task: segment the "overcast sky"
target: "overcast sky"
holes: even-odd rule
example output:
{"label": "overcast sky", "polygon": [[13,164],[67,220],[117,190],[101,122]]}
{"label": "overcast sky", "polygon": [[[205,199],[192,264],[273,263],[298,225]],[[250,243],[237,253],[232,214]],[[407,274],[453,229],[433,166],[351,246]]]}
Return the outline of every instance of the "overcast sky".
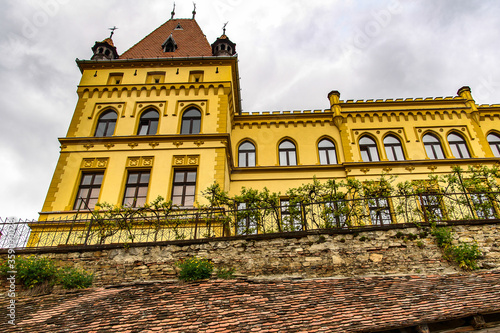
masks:
{"label": "overcast sky", "polygon": [[[460,86],[469,85],[477,104],[500,104],[500,2],[493,0],[348,1],[316,0],[301,1],[295,0],[198,0],[196,19],[211,44],[221,34],[223,24],[229,20],[226,33],[237,46],[244,111],[319,109],[328,108],[327,94],[332,90],[340,91],[342,99],[361,99],[454,96]],[[119,55],[171,17],[172,1],[158,0],[139,1],[133,0],[96,1],[92,0],[2,0],[0,4],[0,110],[1,161],[0,184],[0,217],[37,218],[47,192],[59,154],[58,137],[65,136],[77,101],[76,88],[81,76],[74,59],[90,59],[94,42],[109,37],[109,27],[118,26],[113,39]],[[191,18],[192,1],[176,0],[176,18]]]}

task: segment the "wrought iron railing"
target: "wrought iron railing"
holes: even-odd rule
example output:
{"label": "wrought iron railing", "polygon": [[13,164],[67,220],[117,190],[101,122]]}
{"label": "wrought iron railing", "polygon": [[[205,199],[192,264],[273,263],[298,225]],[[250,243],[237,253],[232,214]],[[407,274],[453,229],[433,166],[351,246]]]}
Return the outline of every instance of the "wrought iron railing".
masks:
{"label": "wrought iron railing", "polygon": [[383,226],[393,224],[472,220],[492,220],[500,217],[499,193],[448,193],[429,192],[404,196],[372,197],[309,203],[283,200],[281,205],[269,203],[263,208],[246,209],[248,206],[240,204],[233,208],[220,208],[176,209],[143,211],[139,214],[122,216],[91,212],[77,214],[70,218],[47,221],[18,221],[10,219],[0,219],[0,248],[31,248],[112,244],[130,245],[136,243],[146,243],[177,240],[187,240],[219,237],[326,229],[339,229]]}

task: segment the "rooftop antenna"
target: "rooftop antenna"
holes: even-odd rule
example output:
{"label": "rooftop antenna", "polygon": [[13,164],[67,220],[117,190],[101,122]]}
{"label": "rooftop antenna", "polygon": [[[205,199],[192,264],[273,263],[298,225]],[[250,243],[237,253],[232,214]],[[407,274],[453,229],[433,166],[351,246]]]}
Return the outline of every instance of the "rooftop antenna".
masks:
{"label": "rooftop antenna", "polygon": [[113,28],[107,28],[112,31],[111,32],[111,33],[109,38],[111,39],[114,33],[114,31],[118,29],[116,26],[111,27]]}
{"label": "rooftop antenna", "polygon": [[195,19],[196,11],[196,4],[197,3],[193,2],[194,8],[192,14],[193,14],[192,19]]}
{"label": "rooftop antenna", "polygon": [[171,13],[171,19],[173,19],[175,14],[175,1],[173,4],[173,9]]}
{"label": "rooftop antenna", "polygon": [[228,23],[227,21],[223,26],[223,35],[225,35],[226,27]]}

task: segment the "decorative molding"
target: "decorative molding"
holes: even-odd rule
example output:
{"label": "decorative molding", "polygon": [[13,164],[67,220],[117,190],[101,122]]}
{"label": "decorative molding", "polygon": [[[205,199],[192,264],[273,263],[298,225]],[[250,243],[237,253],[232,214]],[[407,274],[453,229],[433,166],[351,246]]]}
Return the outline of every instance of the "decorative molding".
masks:
{"label": "decorative molding", "polygon": [[365,174],[369,172],[371,170],[368,168],[362,168],[359,170]]}
{"label": "decorative molding", "polygon": [[196,145],[199,147],[200,145],[204,144],[204,141],[200,140],[195,140],[194,143]]}
{"label": "decorative molding", "polygon": [[82,169],[95,168],[106,168],[108,163],[108,158],[85,158],[82,160],[81,167]]}
{"label": "decorative molding", "polygon": [[387,172],[388,173],[392,171],[392,168],[388,167],[384,168],[383,167],[383,171]]}
{"label": "decorative molding", "polygon": [[113,147],[115,146],[115,145],[111,143],[106,143],[108,144],[104,144],[104,145],[108,150]]}
{"label": "decorative molding", "polygon": [[181,141],[173,141],[173,146],[174,144],[177,148],[181,145],[183,145],[183,142]]}
{"label": "decorative molding", "polygon": [[160,144],[158,143],[160,142],[150,142],[149,144],[152,148],[153,149]]}
{"label": "decorative molding", "polygon": [[67,145],[66,144],[62,144],[60,147],[61,151],[62,149],[66,149],[67,147]]}
{"label": "decorative molding", "polygon": [[153,166],[154,158],[153,156],[135,156],[133,157],[128,157],[126,166],[130,168],[139,167],[151,167]]}
{"label": "decorative molding", "polygon": [[209,107],[208,109],[209,102],[206,98],[202,100],[181,100],[177,101],[176,108],[175,106],[174,116],[176,116],[180,114],[183,110],[188,108],[190,107],[194,107],[198,108],[201,112],[202,114],[209,115]]}
{"label": "decorative molding", "polygon": [[408,166],[404,169],[411,173],[414,169],[415,171],[415,167],[412,166]]}
{"label": "decorative molding", "polygon": [[[126,103],[124,102],[113,102],[109,103],[96,103],[88,119],[91,119],[95,117],[95,115],[103,109],[109,108],[112,109],[117,112],[117,114],[124,118],[125,114],[125,107]],[[121,116],[120,114],[121,111]]]}
{"label": "decorative molding", "polygon": [[94,146],[94,145],[90,143],[88,144],[84,144],[83,147],[86,148],[87,151],[91,148],[95,147]]}
{"label": "decorative molding", "polygon": [[195,166],[199,165],[199,161],[200,157],[199,155],[174,155],[173,158],[173,165],[175,166],[184,165]]}
{"label": "decorative molding", "polygon": [[134,109],[131,114],[130,117],[134,117],[143,110],[151,107],[158,110],[160,115],[167,116],[167,108],[168,102],[164,100],[160,100],[162,101],[137,101],[134,106]]}
{"label": "decorative molding", "polygon": [[432,172],[437,169],[437,166],[433,165],[429,166],[428,165],[428,169],[432,171],[430,172]]}
{"label": "decorative molding", "polygon": [[132,149],[134,149],[137,145],[138,147],[138,143],[132,142],[134,143],[129,143],[128,146]]}

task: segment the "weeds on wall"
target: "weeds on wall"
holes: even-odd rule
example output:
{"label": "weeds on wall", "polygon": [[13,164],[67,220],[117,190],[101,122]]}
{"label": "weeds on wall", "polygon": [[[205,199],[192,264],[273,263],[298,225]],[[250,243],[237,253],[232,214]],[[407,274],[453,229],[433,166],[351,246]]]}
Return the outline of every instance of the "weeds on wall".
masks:
{"label": "weeds on wall", "polygon": [[196,257],[192,257],[180,261],[175,264],[180,269],[178,274],[178,278],[183,281],[193,281],[205,279],[209,279],[213,271],[214,267],[213,263],[207,259],[201,259]]}
{"label": "weeds on wall", "polygon": [[57,267],[52,259],[44,257],[28,256],[30,257],[17,257],[15,260],[15,268],[13,269],[9,266],[7,261],[3,261],[0,265],[0,275],[8,276],[8,271],[16,271],[16,277],[27,290],[45,284],[52,286],[57,284],[66,289],[87,288],[92,285],[93,275],[83,270],[79,270],[73,267]]}

